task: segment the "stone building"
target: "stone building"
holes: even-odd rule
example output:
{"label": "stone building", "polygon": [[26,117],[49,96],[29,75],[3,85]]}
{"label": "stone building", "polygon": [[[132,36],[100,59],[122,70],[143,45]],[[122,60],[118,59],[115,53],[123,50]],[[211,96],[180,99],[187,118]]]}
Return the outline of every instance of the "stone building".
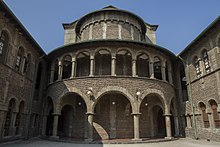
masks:
{"label": "stone building", "polygon": [[184,136],[203,138],[220,141],[219,117],[220,113],[219,106],[220,83],[219,68],[220,63],[219,52],[220,37],[219,24],[219,17],[180,54],[176,55],[164,48],[156,44],[156,32],[158,25],[152,25],[145,22],[138,16],[130,12],[110,6],[90,13],[71,23],[62,25],[65,31],[64,46],[55,49],[47,55],[36,42],[4,3],[0,0],[0,69],[0,122],[0,142],[22,138],[27,138],[37,136],[57,138],[70,138],[88,141],[104,139],[120,139],[125,138],[137,141],[148,138],[169,138]]}

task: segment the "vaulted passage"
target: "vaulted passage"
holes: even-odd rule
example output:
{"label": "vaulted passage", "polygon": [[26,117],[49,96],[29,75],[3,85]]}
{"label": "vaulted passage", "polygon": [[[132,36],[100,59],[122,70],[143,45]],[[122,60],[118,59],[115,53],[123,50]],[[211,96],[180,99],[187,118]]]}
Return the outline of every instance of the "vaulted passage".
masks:
{"label": "vaulted passage", "polygon": [[165,137],[166,135],[166,127],[164,114],[163,109],[163,105],[160,99],[157,95],[151,94],[144,98],[144,99],[142,102],[140,110],[141,113],[140,118],[140,137],[142,138],[161,137]]}
{"label": "vaulted passage", "polygon": [[133,118],[131,115],[132,112],[130,103],[128,99],[124,96],[120,94],[114,93],[110,94],[107,94],[101,97],[95,107],[95,111],[96,115],[94,117],[94,124],[93,122],[94,128],[94,139],[108,139],[129,138],[133,138]]}
{"label": "vaulted passage", "polygon": [[59,116],[58,123],[58,131],[57,133],[59,137],[69,137],[79,139],[84,139],[85,137],[85,131],[87,123],[86,119],[86,106],[84,100],[78,95],[74,93],[69,93],[62,98],[61,103],[62,104],[61,115]]}

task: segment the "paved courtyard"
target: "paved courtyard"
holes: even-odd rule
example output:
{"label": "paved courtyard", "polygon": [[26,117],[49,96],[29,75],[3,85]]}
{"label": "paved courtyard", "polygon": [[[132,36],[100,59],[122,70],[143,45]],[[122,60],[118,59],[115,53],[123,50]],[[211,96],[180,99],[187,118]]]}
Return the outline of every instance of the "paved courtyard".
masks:
{"label": "paved courtyard", "polygon": [[56,142],[38,139],[36,139],[25,141],[16,141],[8,143],[4,143],[0,144],[0,147],[220,147],[220,143],[216,142],[201,140],[194,140],[187,138],[185,139],[181,139],[173,141],[165,142],[154,143],[136,144],[78,144],[62,142]]}

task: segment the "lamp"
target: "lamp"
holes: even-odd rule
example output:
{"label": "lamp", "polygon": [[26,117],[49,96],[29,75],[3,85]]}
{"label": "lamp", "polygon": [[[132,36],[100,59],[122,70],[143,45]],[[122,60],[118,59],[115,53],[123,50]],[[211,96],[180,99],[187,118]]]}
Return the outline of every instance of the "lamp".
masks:
{"label": "lamp", "polygon": [[93,88],[91,87],[89,87],[87,93],[87,95],[91,96],[92,94],[93,96]]}
{"label": "lamp", "polygon": [[141,93],[139,89],[137,89],[136,92],[136,98],[137,102],[140,97]]}
{"label": "lamp", "polygon": [[94,94],[93,89],[92,87],[89,87],[87,91],[87,95],[90,97],[90,101],[91,100]]}

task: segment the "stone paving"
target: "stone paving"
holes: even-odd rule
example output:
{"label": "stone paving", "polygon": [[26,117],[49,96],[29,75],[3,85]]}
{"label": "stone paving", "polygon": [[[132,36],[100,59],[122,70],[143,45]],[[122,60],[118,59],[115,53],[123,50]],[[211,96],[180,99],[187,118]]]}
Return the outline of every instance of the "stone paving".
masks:
{"label": "stone paving", "polygon": [[152,143],[131,144],[78,144],[63,142],[49,141],[47,140],[35,139],[24,141],[17,141],[6,143],[2,143],[1,142],[0,147],[220,147],[220,142],[207,141],[203,140],[195,140],[188,138],[184,138],[186,139],[180,139],[173,141],[164,142]]}

